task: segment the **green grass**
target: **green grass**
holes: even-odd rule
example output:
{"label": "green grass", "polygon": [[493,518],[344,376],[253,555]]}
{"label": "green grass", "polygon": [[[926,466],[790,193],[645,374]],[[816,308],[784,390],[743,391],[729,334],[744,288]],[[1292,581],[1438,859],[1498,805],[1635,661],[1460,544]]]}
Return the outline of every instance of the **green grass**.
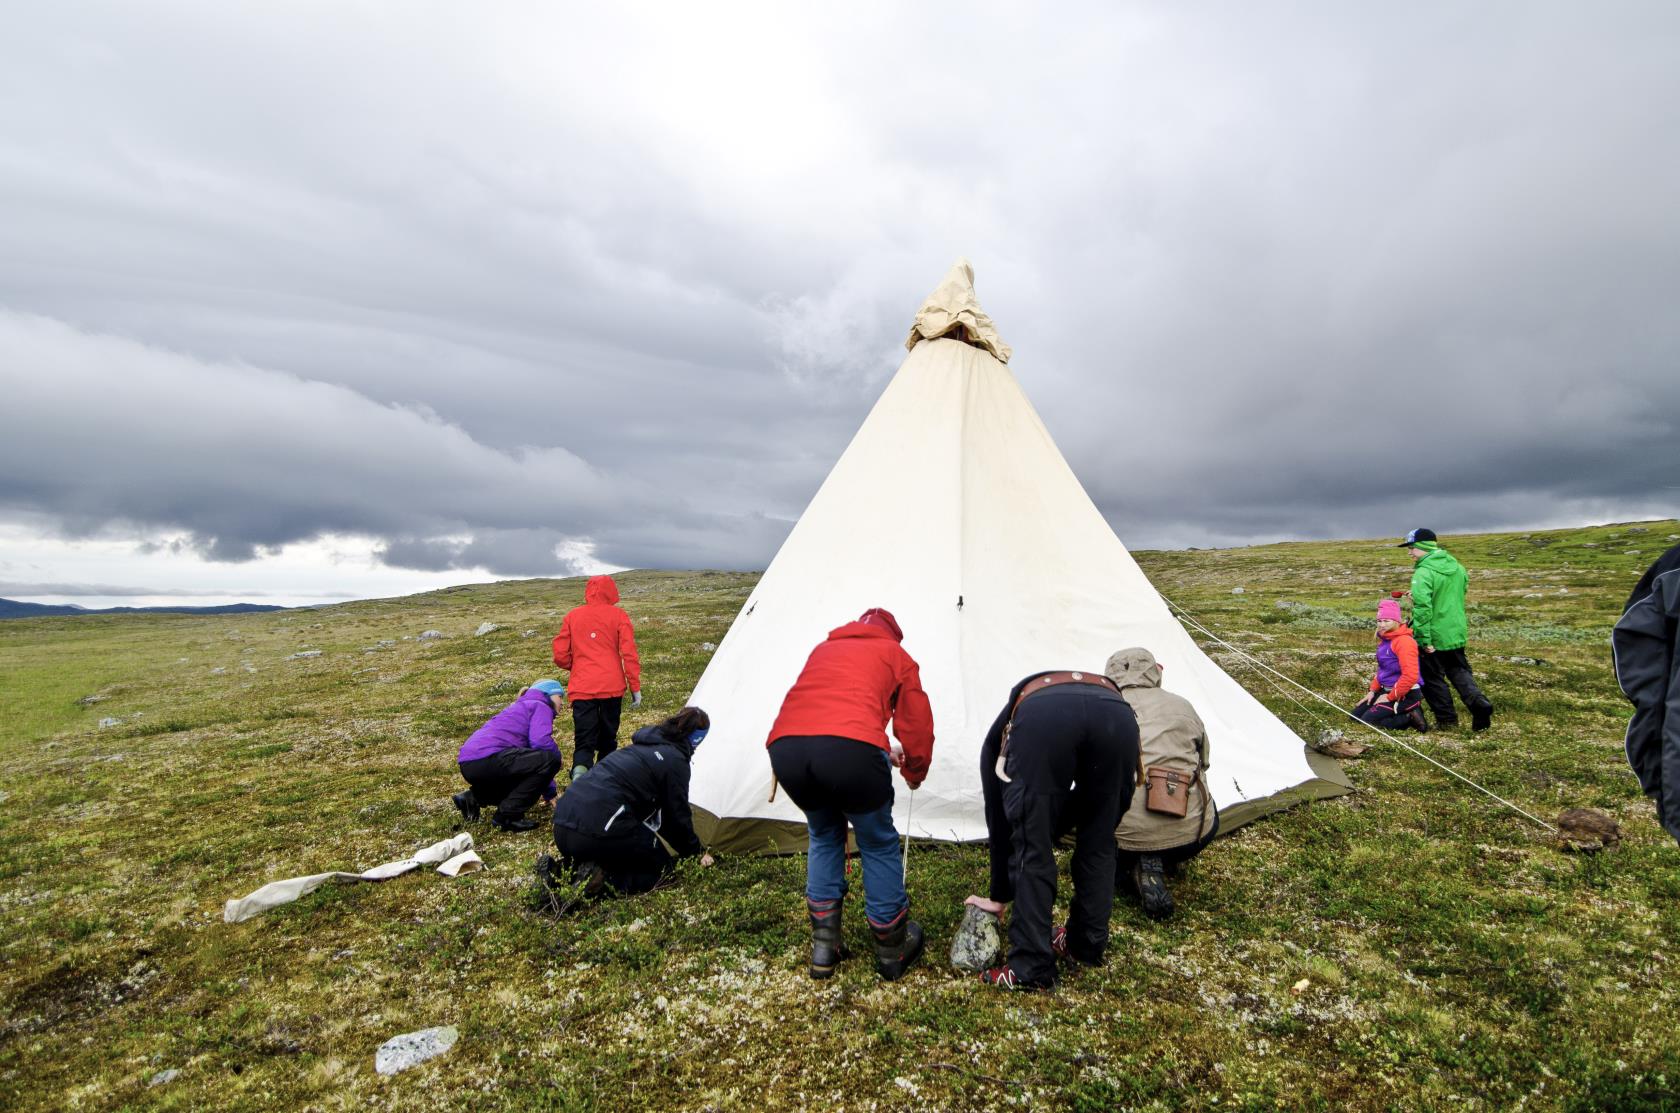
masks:
{"label": "green grass", "polygon": [[[1650,1109],[1680,1107],[1679,852],[1656,825],[1620,754],[1627,707],[1610,676],[1607,633],[1636,574],[1680,532],[1674,522],[1448,540],[1472,571],[1472,661],[1501,711],[1491,732],[1427,735],[1423,749],[1547,819],[1569,805],[1598,806],[1621,819],[1627,842],[1596,858],[1559,852],[1539,830],[1383,743],[1348,768],[1360,792],[1272,816],[1215,843],[1176,887],[1181,915],[1157,926],[1122,901],[1107,966],[1071,973],[1055,995],[1001,996],[949,971],[942,960],[964,896],[984,885],[982,849],[918,846],[910,858],[911,892],[932,941],[928,963],[892,986],[873,978],[860,916],[846,926],[856,957],[822,986],[803,976],[802,859],[726,859],[710,871],[686,863],[676,887],[553,921],[529,910],[526,875],[544,837],[476,832],[489,872],[449,881],[425,871],[378,886],[335,886],[240,926],[221,923],[221,903],[276,877],[383,862],[454,831],[452,755],[462,736],[548,667],[548,640],[582,581],[510,582],[274,615],[61,617],[0,624],[0,1103],[9,1108],[781,1109],[786,1108]],[[1369,616],[1378,597],[1409,578],[1404,553],[1375,540],[1137,555],[1160,590],[1229,640],[1320,692],[1351,700],[1370,670]],[[623,733],[678,708],[755,580],[735,573],[630,573],[619,579],[647,661],[646,701]],[[373,1073],[373,1050],[393,1033],[450,1022],[463,1036],[450,1054],[390,1080]],[[1219,661],[1298,731],[1317,732],[1322,709],[1297,704],[1227,651],[1209,646]],[[146,1082],[166,1067],[182,1074],[156,1089]]]}

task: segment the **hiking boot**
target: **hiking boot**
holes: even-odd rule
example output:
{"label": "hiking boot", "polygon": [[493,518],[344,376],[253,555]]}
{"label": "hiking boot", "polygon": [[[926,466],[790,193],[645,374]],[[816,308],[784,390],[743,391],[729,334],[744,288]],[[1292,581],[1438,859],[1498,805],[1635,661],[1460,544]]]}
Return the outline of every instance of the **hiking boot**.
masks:
{"label": "hiking boot", "polygon": [[1407,716],[1407,721],[1411,728],[1420,733],[1428,733],[1430,729],[1428,722],[1421,707],[1413,707]]}
{"label": "hiking boot", "polygon": [[1059,925],[1053,928],[1050,941],[1053,954],[1059,959],[1068,959],[1072,957],[1069,947],[1067,930],[1065,925]]}
{"label": "hiking boot", "polygon": [[877,972],[883,980],[894,981],[900,978],[921,955],[925,942],[921,926],[908,918],[908,905],[888,925],[878,925],[870,920],[870,926],[874,936],[875,964]]}
{"label": "hiking boot", "polygon": [[600,865],[592,862],[579,862],[575,869],[575,880],[581,887],[581,893],[584,898],[591,899],[600,896],[606,886],[604,871]]}
{"label": "hiking boot", "polygon": [[1484,703],[1472,709],[1472,731],[1477,732],[1484,731],[1490,727],[1493,715],[1493,708],[1491,703]]}
{"label": "hiking boot", "polygon": [[1022,990],[1030,988],[1019,980],[1011,968],[1007,964],[981,972],[979,976],[983,984],[1006,990]]}
{"label": "hiking boot", "polygon": [[828,901],[807,901],[809,918],[812,930],[812,944],[809,973],[813,979],[823,980],[832,976],[839,962],[850,955],[842,939],[843,897]]}
{"label": "hiking boot", "polygon": [[472,789],[468,789],[452,796],[452,802],[467,822],[477,823],[481,818],[480,807]]}
{"label": "hiking boot", "polygon": [[539,827],[536,822],[523,817],[505,817],[499,812],[492,817],[492,825],[499,830],[510,833],[519,833],[531,831]]}
{"label": "hiking boot", "polygon": [[1171,916],[1174,910],[1173,900],[1165,882],[1164,868],[1158,855],[1145,855],[1140,857],[1134,871],[1134,882],[1145,914],[1155,920],[1163,920]]}

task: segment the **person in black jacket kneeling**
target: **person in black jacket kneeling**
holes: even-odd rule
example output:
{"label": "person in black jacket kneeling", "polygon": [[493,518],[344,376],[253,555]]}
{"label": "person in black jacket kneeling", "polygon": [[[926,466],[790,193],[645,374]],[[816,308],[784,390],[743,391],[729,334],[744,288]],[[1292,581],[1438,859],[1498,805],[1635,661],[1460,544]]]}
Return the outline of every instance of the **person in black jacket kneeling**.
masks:
{"label": "person in black jacket kneeling", "polygon": [[538,862],[538,878],[546,890],[569,881],[582,884],[582,896],[593,897],[608,887],[623,895],[654,889],[673,869],[677,858],[700,856],[702,865],[712,865],[694,829],[689,801],[690,763],[694,749],[709,730],[709,717],[698,707],[686,707],[676,715],[634,733],[631,746],[608,753],[586,775],[573,782],[554,807],[553,828],[558,857],[544,855]]}

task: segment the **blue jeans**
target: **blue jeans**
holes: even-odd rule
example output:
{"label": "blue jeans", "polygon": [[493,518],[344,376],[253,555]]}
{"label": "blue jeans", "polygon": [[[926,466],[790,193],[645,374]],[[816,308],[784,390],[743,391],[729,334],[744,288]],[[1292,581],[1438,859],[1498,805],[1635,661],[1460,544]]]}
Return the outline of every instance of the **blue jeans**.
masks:
{"label": "blue jeans", "polygon": [[901,850],[889,803],[872,812],[849,814],[828,807],[807,812],[809,844],[807,871],[807,899],[814,901],[836,900],[846,894],[845,865],[848,820],[854,831],[863,866],[866,917],[876,925],[888,924],[907,908],[908,900],[903,882]]}

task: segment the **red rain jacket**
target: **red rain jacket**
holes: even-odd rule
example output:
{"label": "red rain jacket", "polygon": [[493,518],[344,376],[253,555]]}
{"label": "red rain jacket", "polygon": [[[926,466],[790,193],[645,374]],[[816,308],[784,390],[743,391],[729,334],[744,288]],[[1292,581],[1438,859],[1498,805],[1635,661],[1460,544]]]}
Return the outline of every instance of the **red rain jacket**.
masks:
{"label": "red rain jacket", "polygon": [[890,719],[906,754],[902,772],[907,785],[917,787],[928,774],[934,740],[931,706],[920,684],[919,667],[886,626],[853,621],[830,632],[827,639],[813,650],[794,686],[790,689],[769,735],[767,745],[782,737],[828,735],[866,742],[891,753],[884,727]]}
{"label": "red rain jacket", "polygon": [[568,697],[572,700],[623,697],[627,687],[632,692],[641,690],[640,667],[630,617],[616,605],[620,595],[611,576],[593,576],[586,583],[585,604],[567,612],[553,644],[553,660],[560,668],[570,670]]}

